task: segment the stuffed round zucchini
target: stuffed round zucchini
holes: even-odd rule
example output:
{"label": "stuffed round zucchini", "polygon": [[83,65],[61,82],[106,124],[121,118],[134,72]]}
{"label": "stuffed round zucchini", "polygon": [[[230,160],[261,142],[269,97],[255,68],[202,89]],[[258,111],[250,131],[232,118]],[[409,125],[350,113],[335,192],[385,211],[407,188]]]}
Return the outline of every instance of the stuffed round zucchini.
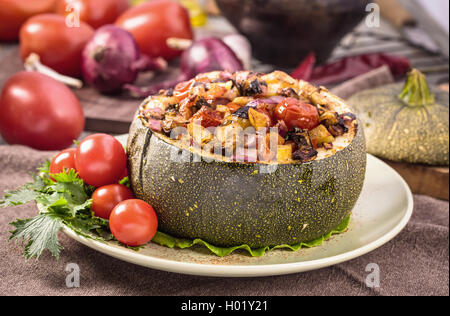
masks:
{"label": "stuffed round zucchini", "polygon": [[199,238],[214,245],[227,247],[246,244],[253,248],[303,242],[313,240],[331,231],[349,215],[361,192],[365,175],[366,157],[364,136],[355,116],[343,102],[323,88],[317,88],[304,81],[297,81],[284,73],[276,71],[270,74],[214,72],[200,75],[190,81],[179,84],[173,89],[160,91],[158,95],[147,98],[140,107],[130,131],[128,142],[130,180],[136,196],[150,203],[157,211],[160,230],[175,237],[194,239]]}

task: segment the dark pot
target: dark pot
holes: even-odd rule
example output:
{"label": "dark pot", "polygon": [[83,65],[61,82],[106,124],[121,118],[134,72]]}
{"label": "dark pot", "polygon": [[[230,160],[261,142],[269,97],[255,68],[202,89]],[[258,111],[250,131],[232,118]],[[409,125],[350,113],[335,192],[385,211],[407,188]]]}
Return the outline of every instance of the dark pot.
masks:
{"label": "dark pot", "polygon": [[283,67],[296,67],[310,51],[315,51],[318,63],[323,62],[329,58],[333,50],[343,37],[361,21],[367,13],[366,6],[373,1],[366,0],[226,0],[216,0],[223,14],[242,34],[246,35],[252,44],[255,57],[264,62]]}

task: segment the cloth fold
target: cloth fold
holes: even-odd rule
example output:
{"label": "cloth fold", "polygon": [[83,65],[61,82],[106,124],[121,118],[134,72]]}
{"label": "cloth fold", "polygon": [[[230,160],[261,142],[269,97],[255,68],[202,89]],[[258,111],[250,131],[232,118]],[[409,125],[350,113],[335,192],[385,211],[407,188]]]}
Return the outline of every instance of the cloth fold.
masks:
{"label": "cloth fold", "polygon": [[[133,265],[97,252],[61,234],[60,239],[64,249],[58,261],[46,251],[39,260],[24,261],[22,246],[18,243],[7,241],[12,227],[7,224],[18,218],[27,218],[37,214],[37,208],[33,203],[12,208],[0,209],[0,271],[1,275],[0,295],[190,295],[224,295],[228,296],[241,295],[272,295],[276,296],[303,295],[449,295],[449,203],[428,197],[416,195],[414,199],[415,204],[413,217],[404,230],[390,242],[373,252],[345,263],[319,270],[289,275],[257,278],[218,278],[183,275],[155,270]],[[54,152],[41,152],[20,146],[0,145],[0,196],[6,190],[12,190],[32,179],[30,175],[45,159],[50,159]],[[65,285],[68,274],[65,270],[68,263],[76,263],[80,268],[80,288],[69,288]],[[380,287],[366,287],[366,279],[370,273],[365,270],[371,262],[377,264],[380,271]]]}

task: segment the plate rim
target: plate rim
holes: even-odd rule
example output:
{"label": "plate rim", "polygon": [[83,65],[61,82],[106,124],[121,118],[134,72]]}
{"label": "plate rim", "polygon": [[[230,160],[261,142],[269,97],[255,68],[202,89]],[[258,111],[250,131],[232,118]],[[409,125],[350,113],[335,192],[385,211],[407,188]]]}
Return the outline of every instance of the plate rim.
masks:
{"label": "plate rim", "polygon": [[368,160],[373,159],[391,170],[402,185],[407,197],[407,201],[406,212],[399,222],[389,231],[377,239],[367,244],[352,250],[329,257],[314,260],[298,262],[254,265],[233,265],[207,264],[177,261],[145,255],[123,247],[119,247],[112,246],[105,242],[86,238],[77,234],[67,226],[63,226],[62,231],[71,238],[81,243],[90,248],[115,258],[134,264],[145,267],[164,271],[191,275],[215,277],[257,277],[281,275],[303,272],[319,269],[345,262],[366,254],[380,247],[390,241],[402,231],[409,221],[412,215],[414,205],[412,192],[406,182],[395,170],[380,159],[367,153]]}

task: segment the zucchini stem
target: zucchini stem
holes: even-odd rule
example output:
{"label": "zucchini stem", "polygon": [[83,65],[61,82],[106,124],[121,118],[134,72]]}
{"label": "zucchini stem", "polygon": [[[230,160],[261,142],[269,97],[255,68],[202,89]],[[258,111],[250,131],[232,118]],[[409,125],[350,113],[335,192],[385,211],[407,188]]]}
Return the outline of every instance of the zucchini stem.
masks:
{"label": "zucchini stem", "polygon": [[402,101],[408,106],[413,107],[418,107],[422,106],[431,105],[435,103],[435,95],[430,92],[429,87],[426,81],[425,75],[416,69],[413,69],[408,73],[406,83],[401,93],[398,97]]}

